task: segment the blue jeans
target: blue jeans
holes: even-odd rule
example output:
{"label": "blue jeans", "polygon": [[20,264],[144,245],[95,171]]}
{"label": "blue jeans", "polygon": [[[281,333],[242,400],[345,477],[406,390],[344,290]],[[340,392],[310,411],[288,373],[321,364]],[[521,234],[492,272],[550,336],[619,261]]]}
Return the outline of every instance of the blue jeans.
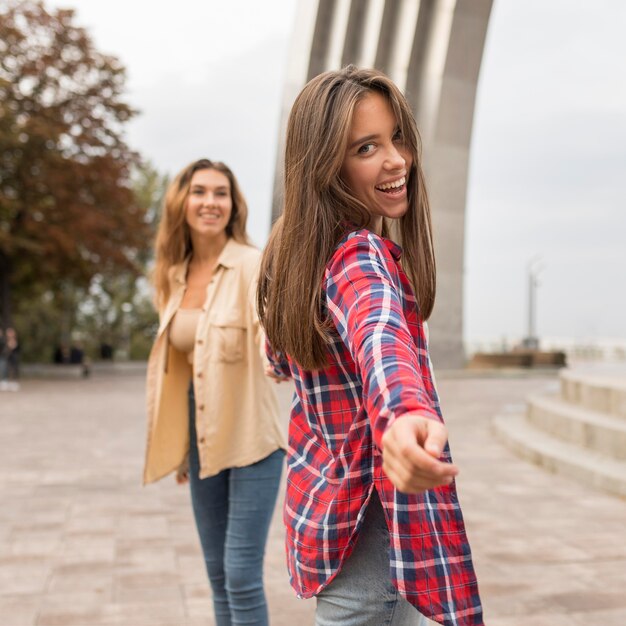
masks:
{"label": "blue jeans", "polygon": [[315,626],[426,626],[427,620],[405,599],[399,593],[391,581],[389,549],[389,534],[382,507],[376,491],[374,490],[353,551],[335,578],[316,596],[317,601]]}
{"label": "blue jeans", "polygon": [[263,582],[263,563],[267,536],[277,496],[284,458],[284,451],[278,450],[258,462],[248,466],[227,469],[214,476],[199,480],[199,463],[195,423],[195,403],[192,389],[189,395],[189,414],[190,444],[189,473],[193,510],[212,591],[216,626],[268,626],[268,614]]}

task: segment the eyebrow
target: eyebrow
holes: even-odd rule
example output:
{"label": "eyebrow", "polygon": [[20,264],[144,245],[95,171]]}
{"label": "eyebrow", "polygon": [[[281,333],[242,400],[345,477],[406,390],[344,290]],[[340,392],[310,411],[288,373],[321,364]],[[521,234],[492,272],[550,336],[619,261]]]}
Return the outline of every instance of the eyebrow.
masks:
{"label": "eyebrow", "polygon": [[[191,186],[192,190],[198,188],[203,189],[206,187],[205,185],[196,183]],[[227,190],[229,186],[225,185],[219,185],[213,188],[216,190]]]}
{"label": "eyebrow", "polygon": [[351,143],[348,147],[348,149],[351,149],[355,147],[359,144],[364,143],[373,139],[379,138],[379,134],[372,134],[360,138]]}

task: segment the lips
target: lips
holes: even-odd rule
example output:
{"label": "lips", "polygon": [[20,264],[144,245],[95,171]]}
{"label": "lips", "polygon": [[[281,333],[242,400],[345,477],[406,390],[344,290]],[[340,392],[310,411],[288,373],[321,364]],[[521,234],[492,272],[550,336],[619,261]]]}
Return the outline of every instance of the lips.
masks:
{"label": "lips", "polygon": [[400,195],[406,188],[406,176],[402,176],[402,177],[395,180],[386,182],[375,186],[376,190],[380,191],[388,195]]}

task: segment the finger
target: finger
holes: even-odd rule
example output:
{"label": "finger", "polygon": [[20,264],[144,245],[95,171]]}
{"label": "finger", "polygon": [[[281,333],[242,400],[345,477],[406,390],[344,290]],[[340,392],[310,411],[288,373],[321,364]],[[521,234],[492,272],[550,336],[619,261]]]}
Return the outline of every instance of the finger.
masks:
{"label": "finger", "polygon": [[[447,439],[447,431],[444,425],[420,415],[406,415],[391,424],[383,436],[383,470],[397,489],[405,493],[417,493],[440,486],[450,484],[459,470],[456,466],[438,459]],[[427,442],[431,442],[430,450],[426,451],[423,446]]]}
{"label": "finger", "polygon": [[426,428],[426,437],[423,444],[424,450],[433,456],[439,458],[443,452],[444,449],[447,442],[447,429],[440,423],[428,420]]}
{"label": "finger", "polygon": [[419,449],[417,453],[418,458],[408,458],[404,455],[398,456],[390,452],[383,454],[383,461],[389,469],[404,480],[409,481],[413,479],[418,480],[435,483],[449,482],[452,478],[458,474],[458,468],[452,464],[435,459],[423,450]]}
{"label": "finger", "polygon": [[418,448],[413,455],[409,455],[403,450],[400,455],[396,455],[390,449],[387,454],[383,453],[383,461],[388,467],[405,481],[409,481],[413,479],[435,483],[448,481],[458,473],[458,468],[452,464],[437,460],[418,446]]}
{"label": "finger", "polygon": [[383,470],[393,485],[400,491],[404,493],[413,493],[415,494],[442,486],[449,485],[453,480],[453,476],[429,478],[425,477],[412,475],[401,468],[397,471],[384,462],[383,465]]}
{"label": "finger", "polygon": [[383,469],[388,476],[393,476],[404,484],[412,484],[425,486],[429,488],[440,485],[450,484],[455,477],[455,473],[453,471],[437,473],[418,471],[406,466],[398,465],[388,462],[383,462]]}
{"label": "finger", "polygon": [[413,435],[407,438],[400,431],[396,431],[396,434],[401,435],[402,439],[399,442],[398,437],[392,436],[386,441],[386,445],[383,451],[383,456],[387,461],[399,466],[404,467],[410,474],[436,477],[454,475],[459,472],[455,465],[441,461],[435,456],[425,450],[420,444],[414,433]]}
{"label": "finger", "polygon": [[435,472],[440,471],[447,473],[450,468],[455,467],[448,463],[443,463],[446,469],[433,461],[438,460],[442,453],[447,441],[447,430],[444,424],[429,418],[418,415],[412,415],[403,417],[394,422],[385,434],[390,434],[389,442],[393,448],[400,445],[400,450],[395,452],[400,454],[415,465]]}

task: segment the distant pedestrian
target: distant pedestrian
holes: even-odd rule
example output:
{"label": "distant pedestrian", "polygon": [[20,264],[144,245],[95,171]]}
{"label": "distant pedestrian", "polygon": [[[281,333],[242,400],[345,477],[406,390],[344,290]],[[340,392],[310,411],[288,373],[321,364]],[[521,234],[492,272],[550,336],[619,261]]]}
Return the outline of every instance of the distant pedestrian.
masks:
{"label": "distant pedestrian", "polygon": [[[424,325],[433,308],[435,293],[435,265],[430,214],[419,148],[419,137],[410,106],[398,88],[381,72],[348,67],[312,78],[296,99],[288,121],[285,155],[284,211],[273,229],[261,268],[258,296],[259,313],[268,336],[268,350],[275,378],[293,377],[296,388],[290,421],[287,484],[284,517],[287,528],[287,555],[292,584],[301,597],[317,597],[316,626],[418,626],[426,616],[446,626],[482,626],[482,608],[454,480],[458,470],[452,463],[430,363]],[[389,239],[392,227],[403,248]]]}
{"label": "distant pedestrian", "polygon": [[0,391],[6,390],[7,386],[7,378],[8,356],[8,352],[5,334],[3,329],[0,325]]}
{"label": "distant pedestrian", "polygon": [[263,339],[253,298],[261,253],[249,244],[246,232],[247,206],[233,173],[225,164],[204,159],[194,162],[180,172],[167,191],[156,243],[155,288],[161,324],[148,363],[148,442],[144,482],[153,482],[174,471],[180,483],[190,482],[193,510],[212,589],[216,626],[245,625],[266,626],[269,620],[263,584],[264,549],[277,495],[286,444],[278,422],[278,406],[272,383],[264,374]]}
{"label": "distant pedestrian", "polygon": [[20,345],[18,339],[17,333],[13,327],[8,327],[4,335],[4,339],[0,343],[0,347],[4,356],[0,358],[0,370],[4,370],[0,384],[0,389],[12,391],[16,391],[20,390],[19,379],[20,353]]}

